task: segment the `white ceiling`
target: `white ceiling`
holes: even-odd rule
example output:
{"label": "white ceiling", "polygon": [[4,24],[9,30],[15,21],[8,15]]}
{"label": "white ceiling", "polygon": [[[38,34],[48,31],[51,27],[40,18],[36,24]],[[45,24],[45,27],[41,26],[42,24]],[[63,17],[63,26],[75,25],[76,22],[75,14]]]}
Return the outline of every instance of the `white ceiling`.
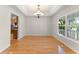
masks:
{"label": "white ceiling", "polygon": [[[63,5],[40,5],[40,9],[42,13],[43,11],[44,15],[42,16],[50,16],[56,13],[62,6]],[[37,10],[37,5],[17,5],[16,7],[20,9],[26,16],[35,16],[33,15]]]}

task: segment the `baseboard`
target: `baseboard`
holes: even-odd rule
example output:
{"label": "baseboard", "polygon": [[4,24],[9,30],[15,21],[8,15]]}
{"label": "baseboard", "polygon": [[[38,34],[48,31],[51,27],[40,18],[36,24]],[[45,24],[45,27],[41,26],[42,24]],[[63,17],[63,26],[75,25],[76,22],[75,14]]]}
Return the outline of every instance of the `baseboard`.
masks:
{"label": "baseboard", "polygon": [[5,48],[0,50],[0,53],[4,51],[10,47],[10,45],[6,47]]}
{"label": "baseboard", "polygon": [[19,40],[25,37],[26,35],[23,36],[18,38],[18,40]]}
{"label": "baseboard", "polygon": [[30,35],[25,35],[28,36],[53,36],[51,35],[32,35],[28,34]]}
{"label": "baseboard", "polygon": [[56,36],[55,38],[66,46],[76,53],[79,54],[79,51],[75,50],[71,47],[61,40],[59,40]]}
{"label": "baseboard", "polygon": [[[72,48],[62,41],[60,39],[59,41],[69,48],[73,51],[77,53],[78,55],[79,53],[79,51],[77,51]],[[58,39],[57,38],[57,40],[58,40]]]}

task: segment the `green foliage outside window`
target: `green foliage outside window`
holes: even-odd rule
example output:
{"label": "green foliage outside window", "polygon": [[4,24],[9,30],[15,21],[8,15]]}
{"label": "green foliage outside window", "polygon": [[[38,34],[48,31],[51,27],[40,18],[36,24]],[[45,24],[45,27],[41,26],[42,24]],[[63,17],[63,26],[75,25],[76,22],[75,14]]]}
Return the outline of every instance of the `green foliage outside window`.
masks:
{"label": "green foliage outside window", "polygon": [[60,18],[58,24],[59,22],[58,26],[59,24],[59,33],[65,35],[65,17],[62,17]]}

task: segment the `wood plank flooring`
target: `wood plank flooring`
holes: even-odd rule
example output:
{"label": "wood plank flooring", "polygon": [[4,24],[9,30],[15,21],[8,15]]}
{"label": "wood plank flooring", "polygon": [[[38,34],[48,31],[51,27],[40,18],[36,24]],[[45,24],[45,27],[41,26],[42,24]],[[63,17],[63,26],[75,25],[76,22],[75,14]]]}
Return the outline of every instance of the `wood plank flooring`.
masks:
{"label": "wood plank flooring", "polygon": [[50,36],[27,36],[19,40],[14,40],[11,42],[11,46],[0,54],[58,54],[59,50],[58,52],[58,46],[63,46],[64,49],[64,53],[67,54],[75,54],[75,52],[70,49],[60,42],[55,38]]}

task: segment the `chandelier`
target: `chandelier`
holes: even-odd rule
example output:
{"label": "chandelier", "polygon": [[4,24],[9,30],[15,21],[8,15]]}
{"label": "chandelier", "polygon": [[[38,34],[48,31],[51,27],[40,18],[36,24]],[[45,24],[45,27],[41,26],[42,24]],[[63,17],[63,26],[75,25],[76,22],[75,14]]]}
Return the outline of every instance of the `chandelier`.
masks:
{"label": "chandelier", "polygon": [[33,14],[38,17],[39,19],[41,15],[42,16],[45,14],[43,13],[42,13],[40,9],[40,5],[37,5],[37,9],[36,13]]}

